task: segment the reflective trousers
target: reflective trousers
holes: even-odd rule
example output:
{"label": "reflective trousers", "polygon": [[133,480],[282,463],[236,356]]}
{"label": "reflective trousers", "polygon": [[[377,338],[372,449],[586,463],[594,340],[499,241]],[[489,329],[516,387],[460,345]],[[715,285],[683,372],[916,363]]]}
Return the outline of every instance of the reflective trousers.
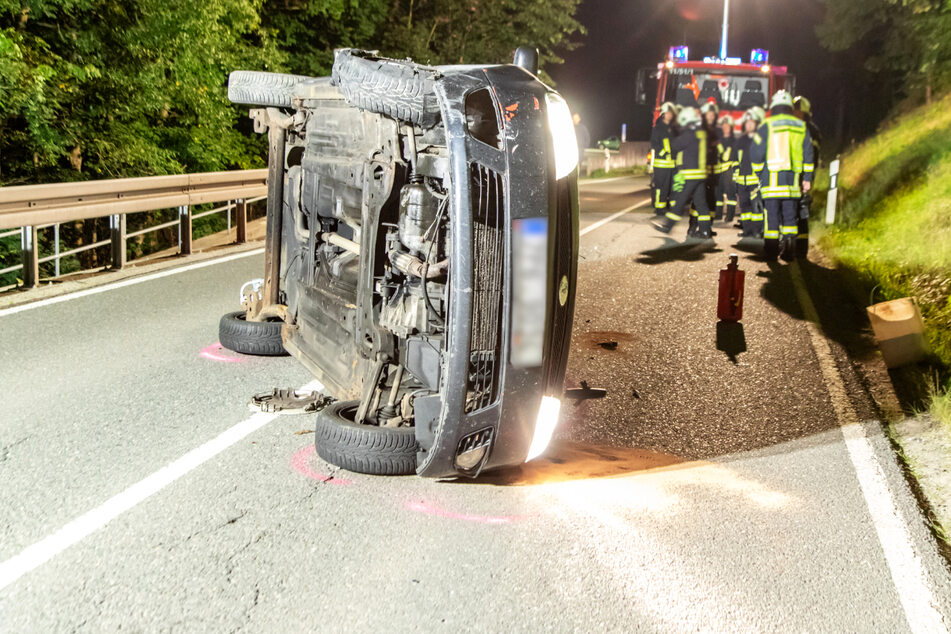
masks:
{"label": "reflective trousers", "polygon": [[733,179],[733,175],[732,171],[728,171],[719,175],[718,187],[716,193],[716,202],[717,210],[715,214],[717,218],[723,217],[726,222],[732,222],[736,214],[737,202],[737,186]]}
{"label": "reflective trousers", "polygon": [[759,203],[757,189],[757,185],[747,185],[737,184],[737,197],[740,214],[740,219],[743,225],[743,230],[749,233],[761,232],[764,229],[763,224],[764,217],[762,208]]}
{"label": "reflective trousers", "polygon": [[697,212],[696,219],[700,231],[711,231],[711,212],[708,204],[706,180],[686,180],[682,190],[678,192],[672,207],[667,213],[667,218],[673,221],[679,221],[688,211],[692,205]]}
{"label": "reflective trousers", "polygon": [[799,230],[798,220],[799,216],[799,198],[794,198],[765,198],[766,218],[764,236],[765,240],[764,251],[768,257],[774,257],[779,252],[781,239],[785,241],[786,246],[790,246],[790,241],[794,242]]}
{"label": "reflective trousers", "polygon": [[675,168],[654,168],[652,181],[653,191],[653,202],[656,215],[664,215],[667,211],[672,202],[672,197],[673,180],[675,172]]}

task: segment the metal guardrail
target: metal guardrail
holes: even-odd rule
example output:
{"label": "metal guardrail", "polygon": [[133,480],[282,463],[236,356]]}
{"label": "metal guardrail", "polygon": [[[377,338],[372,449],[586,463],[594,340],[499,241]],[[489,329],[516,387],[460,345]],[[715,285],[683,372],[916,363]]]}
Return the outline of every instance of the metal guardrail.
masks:
{"label": "metal guardrail", "polygon": [[[22,264],[0,269],[0,275],[22,269],[24,286],[34,287],[39,280],[39,263],[54,261],[56,277],[60,275],[59,264],[63,257],[111,244],[111,268],[120,269],[126,264],[127,239],[177,225],[180,254],[191,254],[193,220],[216,213],[227,212],[229,231],[231,227],[231,208],[236,210],[237,243],[246,242],[247,204],[267,197],[267,169],[221,172],[10,187],[0,187],[0,238],[21,235]],[[60,252],[59,227],[61,223],[103,217],[109,217],[110,239]],[[126,232],[127,214],[178,208],[178,219],[130,233]],[[54,254],[40,258],[38,248],[38,231],[52,227],[54,234]],[[192,215],[192,205],[228,201],[226,205]],[[12,231],[1,230],[20,227]]]}

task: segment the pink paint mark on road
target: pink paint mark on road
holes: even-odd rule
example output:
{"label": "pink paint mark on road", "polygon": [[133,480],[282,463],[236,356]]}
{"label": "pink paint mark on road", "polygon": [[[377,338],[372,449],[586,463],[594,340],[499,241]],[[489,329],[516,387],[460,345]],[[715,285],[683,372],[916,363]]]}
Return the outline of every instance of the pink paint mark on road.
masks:
{"label": "pink paint mark on road", "polygon": [[429,515],[451,519],[472,522],[495,525],[508,524],[528,519],[535,516],[500,516],[478,515],[454,512],[446,510],[424,502],[410,502],[405,505],[410,510]]}
{"label": "pink paint mark on road", "polygon": [[227,350],[218,342],[206,347],[199,352],[199,356],[213,361],[227,363],[241,363],[246,362],[244,358],[237,356],[232,352]]}
{"label": "pink paint mark on road", "polygon": [[294,470],[308,478],[324,483],[336,485],[352,485],[351,481],[320,473],[316,471],[311,467],[310,462],[312,456],[315,452],[315,446],[309,445],[296,452],[292,458],[291,463]]}

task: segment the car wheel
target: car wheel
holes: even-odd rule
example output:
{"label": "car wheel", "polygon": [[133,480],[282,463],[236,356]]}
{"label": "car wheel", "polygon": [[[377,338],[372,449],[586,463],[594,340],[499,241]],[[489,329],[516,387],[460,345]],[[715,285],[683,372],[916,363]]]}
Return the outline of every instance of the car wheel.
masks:
{"label": "car wheel", "polygon": [[268,107],[292,108],[293,90],[296,85],[310,78],[304,76],[254,71],[235,71],[230,74],[228,85],[228,97],[231,102],[239,104]]}
{"label": "car wheel", "polygon": [[341,401],[332,404],[319,412],[315,426],[315,444],[317,454],[325,461],[350,471],[375,475],[408,475],[416,472],[418,447],[414,427],[383,427],[354,423],[359,401]]}
{"label": "car wheel", "polygon": [[338,87],[346,102],[356,107],[428,128],[433,127],[439,120],[440,112],[433,85],[439,73],[434,69],[412,63],[378,57],[370,52],[352,49],[341,49],[336,52],[332,73],[333,83]]}
{"label": "car wheel", "polygon": [[245,310],[226,314],[219,321],[219,340],[222,346],[230,350],[244,354],[262,356],[284,356],[288,354],[283,347],[281,336],[281,329],[283,324],[280,320],[259,322],[250,322],[245,319],[246,315]]}

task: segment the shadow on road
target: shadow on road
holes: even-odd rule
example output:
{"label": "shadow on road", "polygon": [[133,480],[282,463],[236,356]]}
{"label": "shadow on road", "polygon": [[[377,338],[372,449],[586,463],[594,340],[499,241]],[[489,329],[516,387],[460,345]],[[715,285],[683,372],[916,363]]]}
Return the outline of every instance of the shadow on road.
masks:
{"label": "shadow on road", "polygon": [[720,321],[717,323],[716,336],[716,343],[717,349],[725,353],[734,365],[738,365],[738,355],[747,351],[747,344],[743,324],[738,322],[730,322]]}
{"label": "shadow on road", "polygon": [[708,254],[719,253],[724,251],[713,242],[690,239],[682,243],[670,238],[664,238],[664,244],[660,247],[644,251],[635,260],[640,264],[653,265],[676,261],[698,261],[704,259]]}

